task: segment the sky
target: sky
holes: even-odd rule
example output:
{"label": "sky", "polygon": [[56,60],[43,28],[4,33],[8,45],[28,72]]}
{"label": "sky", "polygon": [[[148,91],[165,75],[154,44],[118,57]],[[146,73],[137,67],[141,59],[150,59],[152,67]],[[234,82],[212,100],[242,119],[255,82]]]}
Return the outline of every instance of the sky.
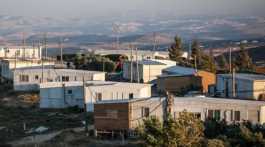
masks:
{"label": "sky", "polygon": [[0,0],[0,14],[17,16],[38,17],[44,17],[79,18],[94,18],[117,17],[160,17],[164,15],[169,16],[177,17],[190,16],[200,16],[211,15],[209,16],[220,15],[235,16],[240,15],[257,16],[265,16],[265,0]]}

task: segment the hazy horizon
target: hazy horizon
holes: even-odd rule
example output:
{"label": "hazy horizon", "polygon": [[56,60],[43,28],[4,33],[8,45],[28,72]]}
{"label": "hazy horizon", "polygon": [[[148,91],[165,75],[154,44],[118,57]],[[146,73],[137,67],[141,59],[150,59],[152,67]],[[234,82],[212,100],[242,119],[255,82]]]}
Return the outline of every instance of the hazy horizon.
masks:
{"label": "hazy horizon", "polygon": [[134,18],[132,17],[141,18],[147,17],[154,18],[158,18],[162,16],[175,17],[198,16],[213,16],[217,15],[228,16],[264,16],[265,12],[264,5],[265,7],[265,0],[233,0],[235,1],[227,0],[108,0],[107,2],[104,0],[18,0],[0,0],[0,14],[5,15],[21,16],[32,17],[44,17],[67,18],[93,18],[99,20],[105,18]]}

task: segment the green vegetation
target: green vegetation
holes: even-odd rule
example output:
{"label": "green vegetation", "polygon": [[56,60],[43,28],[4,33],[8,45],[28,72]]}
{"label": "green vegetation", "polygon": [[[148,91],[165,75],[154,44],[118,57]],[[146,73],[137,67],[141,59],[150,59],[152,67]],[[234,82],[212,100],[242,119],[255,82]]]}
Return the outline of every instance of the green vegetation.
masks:
{"label": "green vegetation", "polygon": [[177,61],[177,64],[188,67],[195,67],[198,69],[204,70],[212,72],[216,72],[216,68],[215,61],[213,57],[204,53],[201,48],[199,42],[196,40],[194,40],[192,44],[192,48],[191,59],[185,59],[182,57],[183,51],[184,50],[183,47],[182,42],[180,37],[176,36],[175,38],[175,42],[172,44],[168,50],[169,52],[169,56],[170,60]]}
{"label": "green vegetation", "polygon": [[233,146],[242,147],[265,147],[265,137],[264,139],[265,132],[265,128],[261,125],[255,124],[255,125],[248,122],[227,124],[225,121],[218,121],[214,119],[210,119],[205,121],[204,123],[194,115],[185,111],[180,113],[179,117],[175,120],[170,117],[163,123],[159,120],[153,117],[144,120],[143,124],[138,130],[141,140],[145,140],[145,146],[160,147],[171,147],[175,146],[184,147],[235,147]]}
{"label": "green vegetation", "polygon": [[[49,128],[49,131],[53,131],[60,130],[68,128],[72,128],[79,127],[83,126],[82,122],[84,119],[84,115],[80,110],[73,107],[73,108],[58,110],[41,110],[36,107],[38,106],[33,106],[29,108],[16,107],[12,107],[0,105],[0,125],[1,127],[5,127],[7,129],[0,130],[0,142],[5,142],[24,137],[29,135],[31,135],[25,132],[27,132],[34,128],[36,128],[40,126],[44,126]],[[24,122],[26,125],[26,131],[23,130]],[[90,118],[89,122],[91,125],[94,121]],[[92,118],[92,114],[88,117]]]}
{"label": "green vegetation", "polygon": [[102,71],[111,72],[115,71],[115,63],[108,58],[98,55],[96,55],[93,53],[83,55],[83,56],[77,53],[74,59],[74,63],[77,69],[93,70],[98,71]]}
{"label": "green vegetation", "polygon": [[152,117],[148,119],[144,120],[143,126],[139,127],[139,131],[141,139],[146,141],[146,146],[159,147],[169,147],[182,146],[180,147],[189,146],[195,146],[201,142],[202,142],[203,136],[203,126],[202,122],[193,115],[192,114],[187,112],[184,112],[180,114],[179,119],[175,120],[171,117],[168,118],[163,124],[157,119],[153,117]]}
{"label": "green vegetation", "polygon": [[122,63],[126,60],[128,60],[128,57],[124,55],[117,54],[101,56],[102,55],[98,55],[93,52],[88,52],[90,53],[83,54],[79,53],[71,55],[66,55],[64,56],[64,60],[68,62],[72,62],[75,66],[76,69],[91,70],[97,71],[114,72],[120,72],[122,69]]}
{"label": "green vegetation", "polygon": [[192,63],[194,67],[196,63],[197,68],[199,69],[208,71],[216,73],[214,72],[216,72],[216,68],[215,61],[213,57],[204,53],[201,48],[198,41],[196,40],[194,40],[192,44],[192,51],[191,56],[192,58],[191,65]]}
{"label": "green vegetation", "polygon": [[169,56],[170,60],[177,61],[177,62],[181,62],[182,60],[183,49],[182,46],[182,41],[180,37],[176,36],[174,39],[175,42],[172,44],[168,50],[169,52]]}
{"label": "green vegetation", "polygon": [[221,55],[219,63],[219,67],[221,71],[222,70],[226,72],[230,71],[229,70],[229,62],[228,64],[227,60],[224,55]]}
{"label": "green vegetation", "polygon": [[235,58],[235,62],[234,60],[235,66],[238,69],[236,70],[243,71],[253,71],[254,67],[253,65],[252,60],[249,55],[246,49],[245,48],[244,44],[240,44],[240,50],[236,57]]}

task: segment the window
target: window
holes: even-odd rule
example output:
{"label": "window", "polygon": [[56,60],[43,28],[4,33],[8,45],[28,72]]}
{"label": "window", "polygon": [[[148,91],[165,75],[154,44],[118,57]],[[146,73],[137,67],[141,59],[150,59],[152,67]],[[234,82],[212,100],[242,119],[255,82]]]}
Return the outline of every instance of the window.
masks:
{"label": "window", "polygon": [[133,99],[133,93],[130,93],[129,95],[129,99]]}
{"label": "window", "polygon": [[69,76],[62,76],[62,81],[64,82],[65,81],[69,81]]}
{"label": "window", "polygon": [[212,110],[208,110],[208,118],[210,119],[214,118],[214,111]]}
{"label": "window", "polygon": [[27,75],[20,75],[19,78],[20,82],[29,82],[29,76]]}
{"label": "window", "polygon": [[235,121],[240,121],[240,111],[236,111],[234,112],[235,114]]}
{"label": "window", "polygon": [[96,100],[98,101],[102,101],[102,93],[96,93]]}
{"label": "window", "polygon": [[214,113],[214,119],[216,120],[220,120],[221,118],[220,114],[221,114],[220,110],[215,110]]}
{"label": "window", "polygon": [[53,79],[47,78],[47,82],[53,82]]}
{"label": "window", "polygon": [[77,77],[75,76],[74,80],[75,78],[75,81],[77,81]]}
{"label": "window", "polygon": [[72,90],[68,90],[67,93],[68,94],[72,94]]}
{"label": "window", "polygon": [[208,118],[211,119],[220,120],[221,118],[221,111],[219,110],[208,110]]}
{"label": "window", "polygon": [[201,113],[193,113],[194,117],[198,119],[201,119]]}
{"label": "window", "polygon": [[35,80],[39,80],[39,76],[37,75],[35,75]]}
{"label": "window", "polygon": [[150,111],[148,107],[142,107],[142,117],[149,117],[149,115]]}

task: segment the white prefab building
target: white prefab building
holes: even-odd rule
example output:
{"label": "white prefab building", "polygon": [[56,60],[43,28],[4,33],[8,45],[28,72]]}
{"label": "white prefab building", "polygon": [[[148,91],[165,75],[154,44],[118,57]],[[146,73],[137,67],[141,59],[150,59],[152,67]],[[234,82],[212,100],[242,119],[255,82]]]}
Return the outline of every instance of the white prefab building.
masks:
{"label": "white prefab building", "polygon": [[51,67],[55,65],[55,62],[53,61],[44,61],[32,59],[30,60],[25,60],[7,59],[2,59],[4,60],[0,60],[0,73],[1,77],[2,77],[9,80],[13,80],[13,71],[16,69],[29,67],[28,68],[36,67],[47,66]]}
{"label": "white prefab building", "polygon": [[14,72],[13,82],[14,90],[17,91],[36,91],[40,90],[38,84],[46,82],[55,82],[82,81],[105,81],[105,72],[93,71],[80,70],[66,69],[58,69],[50,68],[46,69],[38,68],[23,68],[19,69],[16,69]]}
{"label": "white prefab building", "polygon": [[[257,100],[262,97],[261,96],[265,94],[265,76],[263,75],[250,74],[236,73],[235,76],[235,96],[236,98],[245,99],[253,99]],[[233,97],[233,92],[232,75],[230,74],[221,74],[217,75],[216,91],[217,95],[218,95],[222,97]]]}
{"label": "white prefab building", "polygon": [[118,82],[96,81],[88,81],[83,84],[83,82],[52,82],[44,83],[40,84],[40,108],[63,108],[77,105],[81,107],[83,105],[83,101],[79,100],[81,99],[85,100],[88,112],[94,112],[94,103],[100,101],[109,100],[113,100],[138,99],[151,97],[151,84],[142,84],[132,83]]}
{"label": "white prefab building", "polygon": [[137,63],[136,61],[130,62],[129,61],[124,63],[123,66],[123,78],[129,80],[132,78],[133,81],[137,81],[139,75],[139,81],[145,83],[150,82],[158,78],[156,77],[162,74],[162,70],[169,67],[177,65],[176,64],[176,62],[169,60],[164,60],[150,59],[146,59],[138,62],[138,68],[139,74],[137,71]]}
{"label": "white prefab building", "polygon": [[39,85],[40,91],[40,108],[64,108],[74,106],[78,106],[81,108],[83,108],[84,102],[84,96],[83,98],[84,93],[83,82],[46,82],[48,83],[43,83]]}
{"label": "white prefab building", "polygon": [[12,59],[18,58],[17,59],[21,58],[28,59],[41,59],[42,55],[42,48],[40,47],[35,47],[25,46],[27,47],[19,46],[15,46],[11,47],[0,47],[0,58],[9,59],[7,58]]}
{"label": "white prefab building", "polygon": [[208,118],[213,118],[219,120],[225,120],[228,122],[241,122],[245,120],[249,120],[254,123],[261,123],[261,124],[265,123],[265,102],[249,100],[228,99],[224,98],[218,98],[198,97],[194,97],[186,98],[188,97],[176,98],[174,100],[174,107],[172,111],[174,113],[173,117],[177,118],[180,112],[186,110],[193,113],[203,121],[207,119]]}
{"label": "white prefab building", "polygon": [[[178,119],[181,113],[185,111],[191,113],[199,119],[203,121],[210,119],[214,119],[219,121],[224,120],[228,123],[237,123],[245,121],[250,121],[255,124],[265,124],[265,102],[261,102],[248,100],[228,99],[220,98],[198,97],[176,97],[172,106],[171,110],[171,114],[174,119]],[[94,106],[95,107],[94,114],[95,129],[99,132],[109,132],[118,133],[122,130],[128,133],[135,130],[139,126],[143,124],[143,120],[151,116],[157,118],[162,121],[165,115],[166,105],[166,98],[147,98],[145,99],[119,100],[113,101],[100,101],[95,103]]]}

